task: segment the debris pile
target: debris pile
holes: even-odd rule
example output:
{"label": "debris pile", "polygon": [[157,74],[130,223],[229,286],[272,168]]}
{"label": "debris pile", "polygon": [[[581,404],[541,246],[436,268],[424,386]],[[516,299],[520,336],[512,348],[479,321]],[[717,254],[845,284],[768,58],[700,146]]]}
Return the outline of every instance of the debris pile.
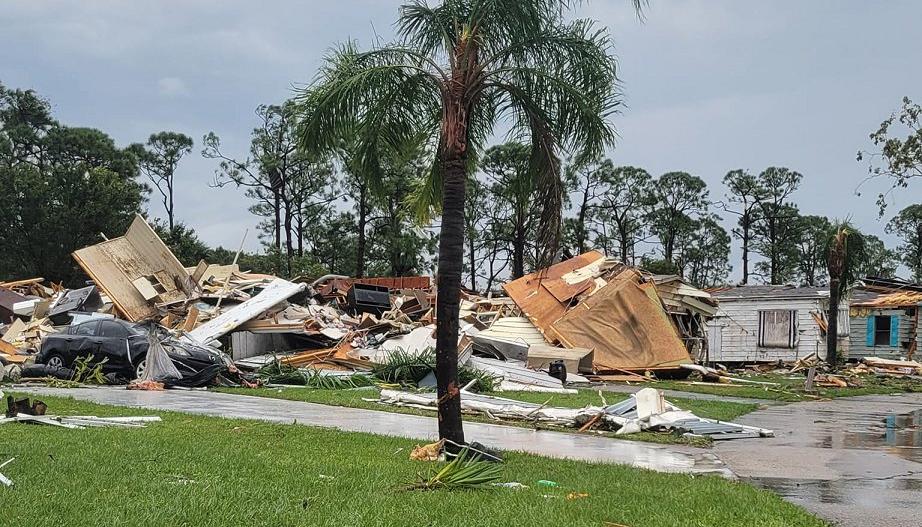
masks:
{"label": "debris pile", "polygon": [[692,355],[701,346],[705,336],[704,320],[716,312],[716,302],[706,293],[681,282],[675,277],[658,277],[662,287],[657,287],[657,278],[603,256],[599,252],[592,251],[505,284],[504,290],[549,343],[565,348],[591,350],[584,359],[596,374],[614,373],[619,374],[677,369],[680,365],[693,363]]}
{"label": "debris pile", "polygon": [[902,375],[913,376],[922,376],[922,363],[914,361],[893,360],[883,359],[875,357],[866,357],[861,361],[869,367],[871,371],[878,374],[904,376]]}
{"label": "debris pile", "polygon": [[[261,382],[330,385],[365,385],[363,378],[377,375],[389,364],[412,363],[414,375],[384,375],[384,381],[434,387],[435,308],[436,292],[429,277],[350,278],[331,274],[312,281],[245,272],[236,265],[216,265],[203,262],[186,269],[141,216],[136,217],[124,235],[75,251],[72,257],[91,279],[84,288],[70,289],[36,278],[0,284],[5,320],[0,361],[11,363],[47,362],[46,375],[64,377],[73,370],[75,356],[106,355],[104,370],[119,369],[134,390],[228,383],[252,386]],[[571,386],[620,375],[633,379],[658,371],[681,371],[682,364],[689,364],[703,342],[703,320],[717,309],[710,296],[675,277],[647,275],[593,251],[506,284],[507,298],[463,294],[459,318],[458,357],[467,382],[484,389],[573,392]],[[186,356],[209,353],[220,359],[184,360]]]}
{"label": "debris pile", "polygon": [[[651,388],[645,388],[621,402],[609,405],[574,408],[549,407],[545,405],[461,391],[461,402],[462,412],[498,420],[522,421],[568,428],[578,428],[583,431],[593,428],[614,431],[618,436],[643,431],[670,432],[692,436],[704,436],[716,440],[762,437],[772,437],[774,432],[765,429],[701,418],[666,401],[661,391]],[[383,389],[377,401],[383,404],[437,411],[436,393],[414,393],[403,391]]]}

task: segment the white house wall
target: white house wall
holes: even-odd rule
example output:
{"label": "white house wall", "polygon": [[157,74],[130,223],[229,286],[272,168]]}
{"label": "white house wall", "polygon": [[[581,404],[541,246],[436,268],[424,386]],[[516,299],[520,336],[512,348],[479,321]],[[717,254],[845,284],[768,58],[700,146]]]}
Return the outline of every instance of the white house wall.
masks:
{"label": "white house wall", "polygon": [[[729,362],[768,362],[780,360],[791,361],[817,351],[820,358],[825,358],[825,343],[816,322],[810,312],[822,310],[820,299],[760,299],[726,300],[720,299],[720,310],[715,318],[708,321],[708,326],[715,325],[720,326],[721,336],[720,349],[710,349],[709,356],[710,361]],[[768,310],[797,310],[797,340],[795,349],[758,347],[759,312]]]}
{"label": "white house wall", "polygon": [[[850,322],[850,341],[849,358],[856,359],[870,356],[891,359],[898,359],[906,356],[907,349],[903,347],[901,343],[908,343],[919,338],[919,334],[913,335],[909,332],[913,330],[915,323],[915,316],[908,315],[906,309],[880,309],[852,308]],[[901,345],[895,346],[883,345],[867,346],[867,318],[869,316],[899,316],[898,338]]]}

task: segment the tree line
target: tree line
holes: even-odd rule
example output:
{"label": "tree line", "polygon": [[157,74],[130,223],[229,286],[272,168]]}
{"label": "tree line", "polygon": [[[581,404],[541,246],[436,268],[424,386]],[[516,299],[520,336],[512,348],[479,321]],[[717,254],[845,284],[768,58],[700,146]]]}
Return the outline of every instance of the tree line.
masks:
{"label": "tree line", "polygon": [[[768,167],[757,174],[735,169],[724,175],[722,192],[713,196],[703,179],[682,171],[654,176],[641,167],[618,166],[610,159],[596,159],[589,162],[561,162],[562,190],[561,258],[593,249],[657,273],[679,274],[700,287],[724,284],[737,264],[743,283],[827,285],[825,244],[833,222],[826,217],[801,213],[795,197],[804,175],[785,167]],[[292,101],[258,107],[248,156],[240,158],[223,151],[219,135],[210,132],[202,140],[201,156],[217,161],[212,187],[237,186],[251,199],[263,252],[242,254],[241,264],[251,269],[287,276],[333,273],[353,276],[406,275],[432,272],[438,237],[432,225],[420,224],[410,202],[418,188],[428,151],[418,150],[405,157],[380,158],[375,172],[362,169],[356,144],[338,144],[336,155],[310,156],[298,145],[297,104]],[[194,151],[194,139],[181,133],[167,131],[151,134],[147,141],[120,148],[100,130],[65,126],[53,119],[49,103],[31,91],[0,88],[0,243],[7,249],[0,254],[0,275],[7,278],[36,275],[69,282],[79,276],[68,253],[123,230],[132,215],[153,198],[163,206],[165,219],[154,219],[154,227],[187,266],[201,259],[224,264],[233,260],[234,250],[207,247],[192,229],[177,219],[174,200],[176,172],[183,158]],[[502,281],[537,270],[542,252],[537,240],[542,206],[535,198],[535,173],[529,169],[530,146],[512,141],[487,148],[466,181],[463,285],[474,291],[495,290]],[[922,205],[911,205],[897,212],[884,227],[902,242],[890,249],[876,236],[865,234],[866,248],[858,275],[892,276],[902,263],[916,280],[922,280]],[[741,261],[730,263],[731,243],[739,243]],[[721,225],[725,217],[733,224],[729,232]]]}

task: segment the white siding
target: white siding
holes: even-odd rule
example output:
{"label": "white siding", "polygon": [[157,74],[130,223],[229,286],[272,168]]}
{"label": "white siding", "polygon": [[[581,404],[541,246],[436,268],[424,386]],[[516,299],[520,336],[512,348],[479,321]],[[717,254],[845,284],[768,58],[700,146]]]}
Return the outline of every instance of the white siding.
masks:
{"label": "white siding", "polygon": [[[720,300],[720,310],[715,318],[709,320],[708,325],[721,327],[721,338],[720,349],[711,348],[709,355],[710,361],[725,362],[767,362],[780,360],[791,361],[817,351],[820,358],[825,358],[825,343],[811,312],[821,311],[822,307],[820,299],[746,299],[742,300]],[[779,348],[762,348],[758,347],[759,312],[765,310],[797,310],[798,334],[797,341],[795,349]]]}

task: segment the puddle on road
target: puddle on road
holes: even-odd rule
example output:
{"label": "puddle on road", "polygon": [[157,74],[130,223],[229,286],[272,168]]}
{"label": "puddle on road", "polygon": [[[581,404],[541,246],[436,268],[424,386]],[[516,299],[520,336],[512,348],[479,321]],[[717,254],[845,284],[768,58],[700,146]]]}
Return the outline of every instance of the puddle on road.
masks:
{"label": "puddle on road", "polygon": [[922,479],[850,479],[828,480],[774,478],[746,478],[742,480],[754,485],[774,492],[794,503],[854,504],[865,507],[908,506],[919,504],[915,499],[904,500],[900,498],[910,497],[893,491],[912,491],[914,497],[916,492],[922,490]]}
{"label": "puddle on road", "polygon": [[[880,426],[860,431],[844,431],[843,446],[847,448],[863,449],[870,448],[877,448],[882,449],[902,458],[917,462],[922,463],[922,409],[903,414],[890,414],[886,416]],[[826,442],[821,442],[820,446],[828,447]]]}

